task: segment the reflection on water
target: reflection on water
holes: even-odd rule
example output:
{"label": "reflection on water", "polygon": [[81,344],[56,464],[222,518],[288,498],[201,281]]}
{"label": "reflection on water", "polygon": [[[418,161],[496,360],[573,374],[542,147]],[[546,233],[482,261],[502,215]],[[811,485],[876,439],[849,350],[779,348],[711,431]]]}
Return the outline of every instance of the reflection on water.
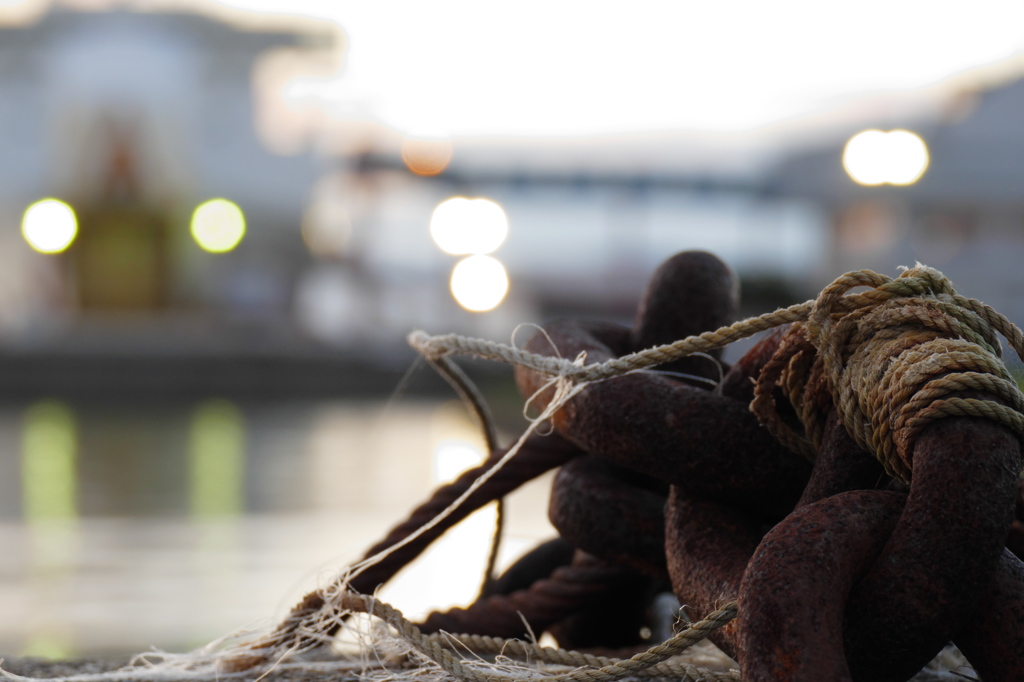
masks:
{"label": "reflection on water", "polygon": [[236,406],[226,400],[212,400],[198,405],[192,416],[189,436],[189,489],[192,515],[198,519],[214,519],[219,517],[236,516],[243,511],[243,485],[245,446],[242,413]]}
{"label": "reflection on water", "polygon": [[[138,652],[154,647],[182,651],[236,629],[269,624],[306,591],[329,579],[335,570],[357,557],[435,487],[483,458],[482,438],[458,403],[414,402],[385,405],[362,402],[239,404],[213,399],[190,404],[96,405],[52,401],[0,407],[0,614],[0,654],[61,656],[105,652]],[[494,522],[494,509],[483,509],[462,523],[390,584],[382,595],[414,618],[433,608],[471,601],[479,586]],[[510,499],[503,564],[553,532],[546,519],[548,478],[525,487]]]}
{"label": "reflection on water", "polygon": [[29,536],[29,560],[31,587],[43,594],[43,600],[34,620],[30,621],[33,632],[26,654],[56,657],[66,653],[61,643],[67,638],[64,625],[52,616],[56,606],[55,600],[64,590],[73,564],[78,542],[76,491],[77,486],[76,463],[78,447],[75,420],[71,410],[59,402],[48,401],[33,404],[24,413],[21,431],[21,490],[24,522]]}
{"label": "reflection on water", "polygon": [[73,414],[66,406],[60,403],[50,401],[33,404],[25,413],[22,430],[22,476],[23,516],[28,526],[35,528],[56,523],[64,524],[77,518],[76,501],[76,473],[77,437]]}

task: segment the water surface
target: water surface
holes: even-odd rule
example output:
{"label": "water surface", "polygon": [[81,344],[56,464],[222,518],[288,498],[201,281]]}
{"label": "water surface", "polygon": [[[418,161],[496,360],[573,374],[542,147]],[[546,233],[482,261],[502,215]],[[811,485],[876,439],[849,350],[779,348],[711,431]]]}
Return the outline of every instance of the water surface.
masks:
{"label": "water surface", "polygon": [[[214,398],[158,404],[101,404],[47,400],[0,406],[0,614],[0,654],[62,656],[99,653],[133,653],[155,648],[183,651],[242,627],[269,625],[307,591],[356,558],[436,487],[481,457],[482,441],[467,412],[457,403],[422,399],[385,403],[373,401],[234,402]],[[484,509],[449,533],[387,588],[383,596],[414,618],[436,607],[469,602],[479,586],[493,524],[493,509]],[[503,563],[553,533],[546,519],[548,477],[519,490],[510,500]]]}

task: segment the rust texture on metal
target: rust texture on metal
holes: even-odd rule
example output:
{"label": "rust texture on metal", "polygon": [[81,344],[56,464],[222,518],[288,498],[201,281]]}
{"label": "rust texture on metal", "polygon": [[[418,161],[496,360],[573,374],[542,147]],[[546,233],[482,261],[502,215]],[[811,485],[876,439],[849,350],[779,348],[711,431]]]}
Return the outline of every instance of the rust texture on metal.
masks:
{"label": "rust texture on metal", "polygon": [[[678,486],[695,495],[724,502],[732,502],[781,519],[797,502],[810,472],[810,465],[775,441],[742,402],[658,374],[636,373],[588,386],[553,416],[554,431],[590,454]],[[573,357],[586,350],[589,361],[599,362],[616,356],[585,323],[557,322],[544,326],[548,336],[534,336],[525,348],[541,354],[553,354],[548,337],[562,357]],[[531,396],[549,382],[545,375],[517,367],[516,376],[522,395]],[[542,410],[553,395],[553,389],[540,394],[537,407]]]}
{"label": "rust texture on metal", "polygon": [[878,461],[859,447],[845,429],[837,411],[833,409],[826,423],[824,439],[821,450],[815,460],[811,476],[798,503],[797,508],[845,491],[875,488],[887,480],[883,467]]}
{"label": "rust texture on metal", "polygon": [[[717,645],[740,662],[743,679],[752,682],[897,682],[910,678],[950,641],[957,643],[986,681],[1024,682],[1024,484],[1019,477],[1021,457],[1017,435],[995,421],[959,415],[925,425],[913,446],[910,483],[897,481],[849,435],[836,408],[814,404],[815,464],[784,447],[749,409],[759,378],[780,407],[778,418],[792,429],[809,431],[788,401],[799,389],[800,374],[788,377],[784,391],[765,377],[785,364],[786,327],[767,333],[729,368],[717,352],[587,385],[551,417],[552,436],[531,438],[522,452],[443,525],[355,578],[354,588],[371,592],[457,520],[543,471],[557,467],[548,513],[561,537],[537,548],[514,565],[474,605],[428,616],[423,628],[516,637],[550,631],[563,646],[608,648],[635,645],[656,591],[670,587],[690,618],[698,619],[737,597],[740,617],[711,636]],[[732,271],[711,254],[689,251],[670,258],[651,278],[631,327],[604,321],[559,320],[547,324],[524,345],[528,351],[595,363],[728,325],[737,314],[738,284]],[[484,467],[441,490],[366,554],[390,547],[446,506]],[[550,376],[517,366],[514,374],[520,392],[540,412],[555,395]],[[991,399],[986,394],[962,392],[958,397]],[[820,374],[814,380],[817,394],[824,384]]]}
{"label": "rust texture on metal", "polygon": [[929,661],[953,637],[959,624],[972,613],[993,575],[1012,522],[1020,461],[1020,444],[1011,430],[987,419],[960,417],[936,421],[921,432],[913,451],[914,474],[903,512],[884,549],[852,592],[846,615],[848,627],[863,634],[848,643],[851,667],[862,679],[907,679]]}
{"label": "rust texture on metal", "polygon": [[847,491],[801,507],[776,526],[763,539],[745,571],[739,591],[739,660],[746,682],[764,682],[780,680],[810,682],[824,680],[842,682],[853,680],[844,650],[844,618],[847,596],[862,574],[875,560],[896,522],[903,503],[902,494],[880,491]]}
{"label": "rust texture on metal", "polygon": [[1007,548],[1011,550],[1018,558],[1024,560],[1024,479],[1018,480],[1018,487],[1015,508],[1015,514],[1006,543]]}
{"label": "rust texture on metal", "polygon": [[[683,338],[727,325],[735,320],[739,306],[739,281],[735,273],[711,253],[693,251],[679,253],[665,261],[653,274],[641,298],[630,334],[629,348],[617,350],[619,354],[670,343]],[[715,380],[719,379],[719,367],[715,364],[721,360],[723,350],[717,349],[708,353],[712,359],[701,357],[687,357],[659,366],[658,371],[697,376]]]}
{"label": "rust texture on metal", "polygon": [[[666,551],[673,590],[691,620],[698,620],[737,597],[741,580],[749,560],[766,529],[766,525],[748,512],[729,505],[687,496],[679,487],[672,487],[666,513]],[[711,634],[712,641],[731,657],[736,657],[736,620]]]}
{"label": "rust texture on metal", "polygon": [[984,595],[974,608],[973,614],[960,625],[954,641],[984,680],[1001,681],[1015,681],[1024,680],[1024,602],[1024,562],[1007,549],[1000,556],[993,576]]}
{"label": "rust texture on metal", "polygon": [[563,465],[554,480],[549,508],[549,518],[561,536],[580,549],[621,566],[626,566],[653,577],[665,577],[665,508],[667,487],[654,479],[591,456],[583,456]]}
{"label": "rust texture on metal", "polygon": [[646,606],[654,583],[645,576],[577,551],[570,564],[557,567],[550,575],[534,581],[529,587],[504,594],[493,594],[476,601],[468,607],[432,613],[418,626],[425,632],[445,631],[455,633],[467,632],[500,637],[528,638],[531,632],[551,631],[563,646],[582,647],[619,647],[638,643]]}

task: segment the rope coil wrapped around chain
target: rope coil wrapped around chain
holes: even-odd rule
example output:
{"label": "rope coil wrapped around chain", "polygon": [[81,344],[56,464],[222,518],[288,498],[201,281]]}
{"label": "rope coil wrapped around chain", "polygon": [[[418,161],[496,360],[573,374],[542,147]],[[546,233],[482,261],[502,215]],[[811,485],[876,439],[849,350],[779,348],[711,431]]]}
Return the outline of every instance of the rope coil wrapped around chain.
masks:
{"label": "rope coil wrapped around chain", "polygon": [[[1020,434],[1024,433],[1024,398],[1002,361],[998,331],[1004,334],[1020,355],[1020,331],[986,305],[957,295],[947,279],[936,270],[920,265],[894,279],[866,271],[845,275],[826,288],[812,306],[806,321],[793,324],[778,351],[759,378],[752,410],[782,443],[812,459],[821,443],[825,417],[834,403],[852,437],[866,451],[874,453],[889,474],[907,483],[911,477],[911,455],[916,437],[929,422],[949,416],[974,416],[995,420]],[[776,387],[781,388],[796,410],[804,432],[799,434],[779,417],[773,394]],[[972,399],[946,396],[965,390],[982,391],[998,399]],[[873,286],[868,293],[850,296],[846,292],[858,286]]]}

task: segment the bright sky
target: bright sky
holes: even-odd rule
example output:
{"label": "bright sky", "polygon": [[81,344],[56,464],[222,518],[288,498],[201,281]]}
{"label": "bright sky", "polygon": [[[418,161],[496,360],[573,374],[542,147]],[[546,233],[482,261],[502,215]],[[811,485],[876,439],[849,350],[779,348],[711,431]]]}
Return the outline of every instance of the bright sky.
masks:
{"label": "bright sky", "polygon": [[341,27],[349,41],[343,70],[334,81],[299,90],[300,95],[317,97],[339,115],[376,118],[413,132],[439,129],[453,135],[550,136],[671,130],[734,132],[747,131],[837,106],[853,97],[928,87],[955,74],[1017,56],[1024,50],[1024,4],[1020,0],[928,1],[870,0],[825,3],[820,0],[668,1],[523,0],[492,2],[473,0],[220,0],[223,5],[271,15],[277,13],[327,18]]}

